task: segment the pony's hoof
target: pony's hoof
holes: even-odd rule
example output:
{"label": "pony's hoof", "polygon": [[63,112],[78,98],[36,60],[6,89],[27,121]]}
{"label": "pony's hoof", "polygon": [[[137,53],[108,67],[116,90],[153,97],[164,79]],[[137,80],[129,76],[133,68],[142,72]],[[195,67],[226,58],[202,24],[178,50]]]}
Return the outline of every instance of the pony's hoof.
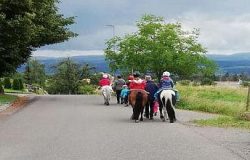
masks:
{"label": "pony's hoof", "polygon": [[139,120],[135,120],[135,123],[139,123]]}
{"label": "pony's hoof", "polygon": [[170,120],[170,123],[174,123],[174,120]]}
{"label": "pony's hoof", "polygon": [[142,117],[140,120],[141,121],[143,121]]}
{"label": "pony's hoof", "polygon": [[164,122],[167,120],[163,119],[161,120]]}

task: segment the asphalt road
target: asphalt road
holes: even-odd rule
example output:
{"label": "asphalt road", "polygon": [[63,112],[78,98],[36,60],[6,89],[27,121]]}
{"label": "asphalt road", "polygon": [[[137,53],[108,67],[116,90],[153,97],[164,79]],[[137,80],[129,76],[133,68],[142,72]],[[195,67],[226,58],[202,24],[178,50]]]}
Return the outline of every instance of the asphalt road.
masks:
{"label": "asphalt road", "polygon": [[207,127],[197,127],[187,122],[193,119],[206,118],[213,117],[213,115],[177,110],[177,116],[178,122],[173,124],[166,122],[161,122],[159,117],[155,117],[155,121],[147,120],[143,122],[135,123],[129,119],[132,112],[131,108],[115,104],[115,99],[113,98],[110,106],[104,106],[102,96],[40,96],[33,102],[18,112],[13,115],[0,119],[0,160],[135,160],[204,160],[250,160],[250,132],[233,129],[226,129]]}

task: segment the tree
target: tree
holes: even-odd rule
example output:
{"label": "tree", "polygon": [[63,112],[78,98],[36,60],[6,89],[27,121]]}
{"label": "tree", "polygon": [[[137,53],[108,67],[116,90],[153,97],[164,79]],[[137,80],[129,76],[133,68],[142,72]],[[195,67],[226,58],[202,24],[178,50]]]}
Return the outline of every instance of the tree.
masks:
{"label": "tree", "polygon": [[41,86],[44,86],[45,84],[46,77],[45,70],[45,66],[43,64],[39,63],[39,61],[35,59],[30,59],[32,60],[29,60],[25,69],[24,76],[24,77],[26,81],[26,83],[31,84],[37,84]]}
{"label": "tree", "polygon": [[24,0],[20,1],[8,0],[1,0],[0,3],[0,60],[1,67],[0,70],[0,77],[6,74],[14,72],[19,65],[25,63],[35,49],[40,47],[46,45],[62,42],[72,37],[76,36],[76,34],[70,31],[67,27],[75,22],[73,17],[64,18],[63,15],[58,13],[58,8],[55,6],[60,2],[57,0]]}
{"label": "tree", "polygon": [[9,89],[13,88],[12,87],[11,82],[9,77],[5,77],[4,80],[4,88]]}
{"label": "tree", "polygon": [[0,80],[0,95],[4,94],[4,92],[3,83],[1,79]]}
{"label": "tree", "polygon": [[20,83],[18,79],[14,79],[13,82],[12,88],[15,90],[20,90],[21,86],[20,88]]}
{"label": "tree", "polygon": [[84,79],[92,77],[91,76],[92,69],[93,70],[97,69],[96,68],[92,66],[91,66],[87,63],[83,65],[82,69],[82,73],[81,78],[85,78]]}
{"label": "tree", "polygon": [[49,90],[50,93],[71,94],[77,94],[79,90],[80,82],[81,71],[80,70],[80,66],[72,61],[70,58],[68,58],[63,60],[55,66],[55,74],[50,81],[50,85]]}
{"label": "tree", "polygon": [[148,72],[155,73],[159,80],[164,71],[168,70],[173,74],[177,75],[181,78],[190,78],[194,74],[198,73],[209,74],[213,74],[216,68],[215,63],[205,57],[206,50],[202,45],[197,42],[198,34],[197,28],[192,31],[183,31],[180,23],[164,23],[163,18],[152,15],[146,15],[137,23],[138,31],[132,34],[127,35],[124,37],[117,37],[113,38],[106,43],[107,47],[105,50],[105,55],[111,69],[113,71],[118,69],[123,72],[134,70],[138,70],[143,73]]}

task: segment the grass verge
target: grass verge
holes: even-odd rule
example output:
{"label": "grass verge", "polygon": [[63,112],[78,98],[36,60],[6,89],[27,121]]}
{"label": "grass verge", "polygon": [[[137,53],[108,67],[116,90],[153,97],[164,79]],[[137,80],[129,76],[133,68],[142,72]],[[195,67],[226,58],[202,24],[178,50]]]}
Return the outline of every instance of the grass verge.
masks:
{"label": "grass verge", "polygon": [[230,128],[230,127],[235,128],[239,128],[246,129],[250,130],[250,121],[243,120],[235,117],[227,116],[221,116],[219,117],[214,119],[202,120],[194,120],[194,124],[195,123],[201,126],[213,126],[217,127]]}
{"label": "grass verge", "polygon": [[208,125],[206,126],[226,127],[230,127],[250,129],[250,121],[246,121],[244,116],[242,116],[246,109],[247,88],[232,88],[213,86],[193,86],[187,85],[189,86],[178,85],[177,87],[180,93],[181,99],[177,107],[181,109],[201,111],[205,112],[214,113],[222,115],[221,117],[213,119],[203,120],[197,120],[193,122],[203,126]]}
{"label": "grass verge", "polygon": [[9,104],[13,102],[17,99],[17,96],[11,95],[0,95],[0,105],[5,104]]}

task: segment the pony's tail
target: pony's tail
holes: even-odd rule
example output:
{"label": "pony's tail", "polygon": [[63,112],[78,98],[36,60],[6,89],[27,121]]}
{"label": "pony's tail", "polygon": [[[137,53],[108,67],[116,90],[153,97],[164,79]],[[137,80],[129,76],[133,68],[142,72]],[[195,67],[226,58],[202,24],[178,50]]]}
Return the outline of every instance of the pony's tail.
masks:
{"label": "pony's tail", "polygon": [[138,92],[136,96],[136,100],[134,109],[135,113],[134,112],[135,120],[137,120],[139,119],[139,117],[141,110],[143,96],[144,95],[140,92]]}
{"label": "pony's tail", "polygon": [[170,121],[170,123],[172,123],[176,120],[174,108],[172,107],[174,107],[172,101],[172,99],[170,98],[168,98],[165,104],[166,108]]}

